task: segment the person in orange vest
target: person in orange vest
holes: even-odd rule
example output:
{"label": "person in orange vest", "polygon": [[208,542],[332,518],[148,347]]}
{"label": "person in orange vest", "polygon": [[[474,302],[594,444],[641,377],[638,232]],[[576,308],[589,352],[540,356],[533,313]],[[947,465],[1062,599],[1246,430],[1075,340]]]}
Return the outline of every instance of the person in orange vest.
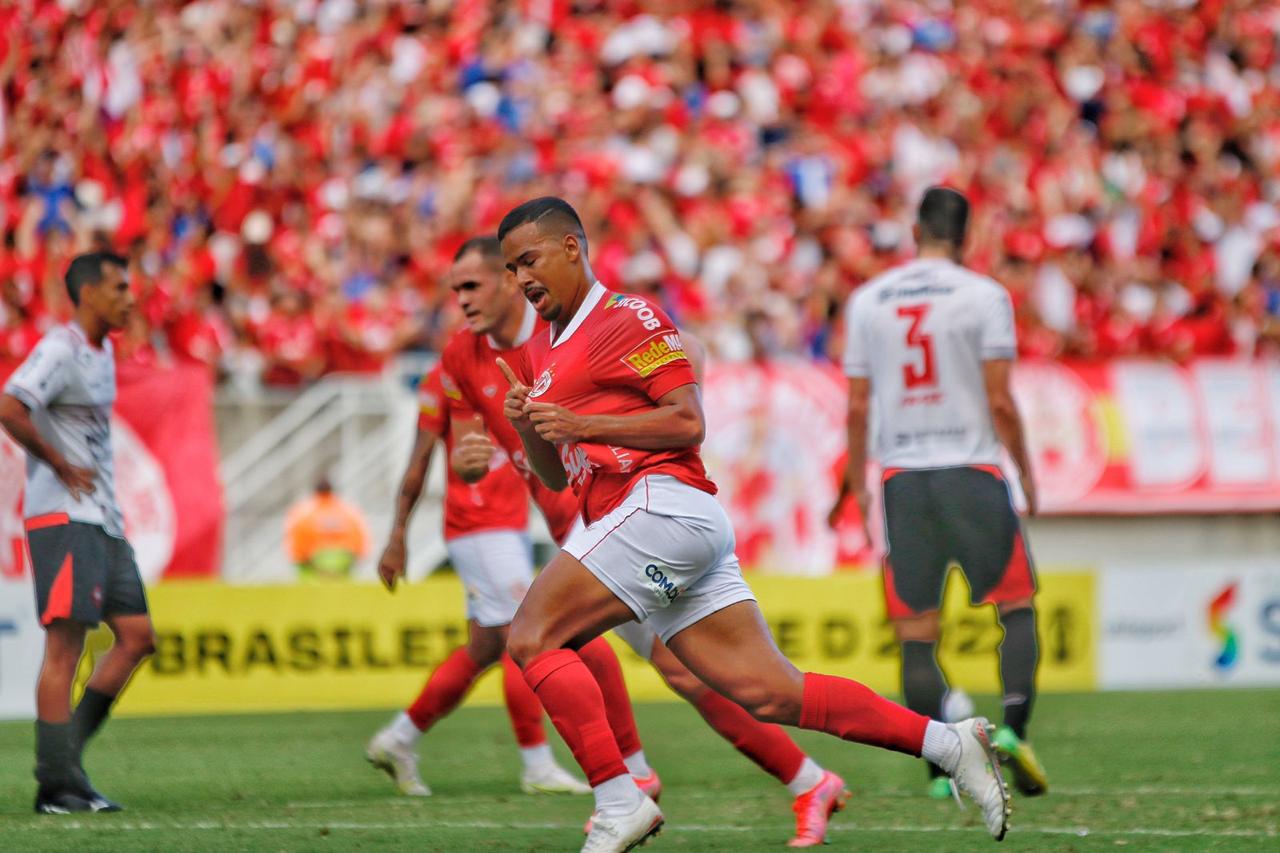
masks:
{"label": "person in orange vest", "polygon": [[360,510],[334,494],[331,482],[323,477],[316,485],[314,494],[296,503],[289,511],[285,520],[287,546],[290,557],[304,580],[336,579],[348,576],[356,561],[367,554],[369,546],[367,524]]}

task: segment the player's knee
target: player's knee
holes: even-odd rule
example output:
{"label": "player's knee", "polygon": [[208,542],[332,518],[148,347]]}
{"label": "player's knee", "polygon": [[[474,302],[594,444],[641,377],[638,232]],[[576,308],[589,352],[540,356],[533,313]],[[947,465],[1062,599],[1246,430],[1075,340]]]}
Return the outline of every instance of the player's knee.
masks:
{"label": "player's knee", "polygon": [[521,619],[518,614],[508,630],[506,648],[507,652],[522,669],[538,655],[555,647],[550,644],[547,634],[537,625],[530,620]]}
{"label": "player's knee", "polygon": [[135,661],[141,661],[153,654],[156,648],[156,636],[153,629],[149,628],[145,630],[135,630],[124,633],[116,639],[122,651]]}
{"label": "player's knee", "polygon": [[487,628],[471,632],[468,644],[468,653],[477,666],[484,668],[497,662],[502,656],[506,643],[506,632],[504,628]]}
{"label": "player's knee", "polygon": [[683,667],[675,668],[659,667],[659,671],[668,687],[685,700],[691,702],[696,702],[709,688],[689,670]]}
{"label": "player's knee", "polygon": [[940,630],[938,613],[934,612],[925,614],[893,620],[895,635],[899,643],[908,642],[936,642],[939,637]]}
{"label": "player's knee", "polygon": [[801,697],[792,691],[780,689],[772,685],[757,682],[734,687],[730,693],[730,698],[745,709],[757,720],[767,723],[793,724],[799,720]]}

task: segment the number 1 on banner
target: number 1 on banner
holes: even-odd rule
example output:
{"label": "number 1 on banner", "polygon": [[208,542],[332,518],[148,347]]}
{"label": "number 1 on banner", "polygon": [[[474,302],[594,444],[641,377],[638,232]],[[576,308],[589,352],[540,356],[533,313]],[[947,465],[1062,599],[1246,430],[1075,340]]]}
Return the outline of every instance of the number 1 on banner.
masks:
{"label": "number 1 on banner", "polygon": [[905,388],[909,390],[925,386],[931,386],[936,384],[933,342],[932,336],[924,333],[921,328],[931,307],[927,304],[898,306],[897,315],[901,318],[910,319],[911,323],[906,334],[906,344],[910,347],[918,347],[922,355],[922,365],[904,364],[903,371]]}

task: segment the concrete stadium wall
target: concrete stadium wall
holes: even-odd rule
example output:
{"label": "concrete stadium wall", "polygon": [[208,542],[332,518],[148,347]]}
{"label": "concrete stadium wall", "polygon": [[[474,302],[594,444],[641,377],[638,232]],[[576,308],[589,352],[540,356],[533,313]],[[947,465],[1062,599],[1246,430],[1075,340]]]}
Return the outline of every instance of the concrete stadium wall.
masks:
{"label": "concrete stadium wall", "polygon": [[1028,524],[1031,546],[1037,563],[1044,566],[1086,565],[1101,568],[1118,564],[1167,565],[1171,567],[1208,567],[1224,560],[1271,562],[1280,567],[1280,514],[1261,515],[1078,517],[1044,517],[1030,520]]}

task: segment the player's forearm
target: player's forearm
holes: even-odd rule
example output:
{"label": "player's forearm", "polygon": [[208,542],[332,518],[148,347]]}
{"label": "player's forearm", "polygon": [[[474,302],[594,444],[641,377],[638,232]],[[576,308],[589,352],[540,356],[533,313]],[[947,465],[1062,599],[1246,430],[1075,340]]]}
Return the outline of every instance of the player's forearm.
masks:
{"label": "player's forearm", "polygon": [[402,479],[397,497],[392,533],[392,537],[403,537],[423,489],[429,470],[431,454],[437,440],[435,435],[421,430],[416,439],[409,464]]}
{"label": "player's forearm", "polygon": [[869,410],[869,385],[865,379],[851,379],[850,386],[846,426],[847,449],[845,470],[841,484],[841,497],[860,493],[866,490],[866,456]]}
{"label": "player's forearm", "polygon": [[998,437],[1009,453],[1018,469],[1020,475],[1024,477],[1030,476],[1031,470],[1020,416],[1015,403],[1010,399],[997,405],[993,405],[991,411],[994,426]]}
{"label": "player's forearm", "polygon": [[867,491],[867,419],[864,414],[863,418],[850,418],[846,436],[849,443],[849,450],[845,462],[845,476],[840,485],[841,497]]}
{"label": "player's forearm", "polygon": [[524,446],[527,460],[532,471],[546,487],[554,491],[563,491],[568,485],[568,477],[560,458],[557,447],[531,431],[521,430],[519,433]]}
{"label": "player's forearm", "polygon": [[698,412],[688,406],[665,406],[635,415],[597,415],[584,417],[585,424],[583,441],[644,450],[658,450],[696,447],[702,443],[705,433],[704,421]]}
{"label": "player's forearm", "polygon": [[25,405],[14,396],[6,394],[0,397],[0,424],[9,435],[32,456],[48,465],[56,471],[67,466],[67,461],[63,455],[43,438],[35,426]]}

